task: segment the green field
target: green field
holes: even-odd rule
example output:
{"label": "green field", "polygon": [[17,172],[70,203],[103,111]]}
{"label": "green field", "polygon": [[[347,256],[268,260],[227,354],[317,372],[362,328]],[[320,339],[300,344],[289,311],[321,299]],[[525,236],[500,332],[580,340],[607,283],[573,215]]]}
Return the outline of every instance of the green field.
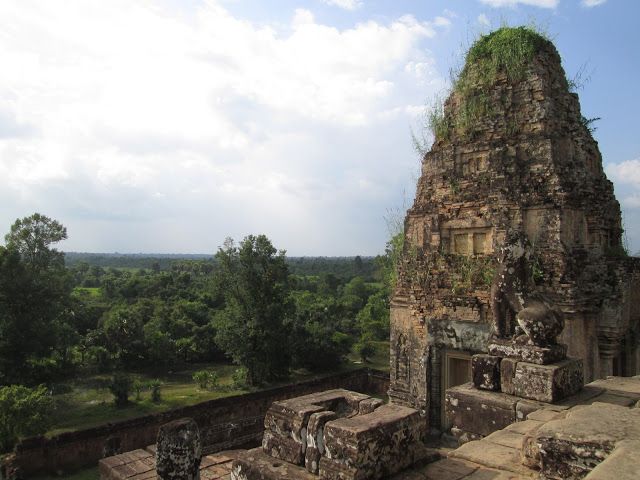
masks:
{"label": "green field", "polygon": [[366,363],[362,363],[357,353],[353,352],[348,357],[351,362],[360,367],[366,367],[386,372],[388,372],[390,367],[389,361],[390,349],[388,341],[372,341],[375,348],[375,353]]}
{"label": "green field", "polygon": [[[110,378],[107,374],[84,377],[64,386],[68,393],[54,395],[56,405],[54,415],[55,421],[52,427],[46,434],[50,436],[58,433],[92,427],[105,423],[132,418],[217,398],[244,393],[248,390],[234,389],[231,384],[231,375],[237,367],[225,364],[208,365],[193,365],[180,371],[158,374],[151,372],[131,372],[132,376],[142,382],[157,379],[162,382],[160,403],[153,403],[149,390],[143,390],[138,400],[134,391],[130,396],[130,404],[123,408],[114,407],[112,395],[106,386]],[[192,379],[192,374],[200,369],[214,370],[218,373],[220,387],[215,390],[201,390]]]}
{"label": "green field", "polygon": [[[93,427],[109,422],[132,418],[218,398],[245,393],[249,390],[233,388],[231,376],[237,367],[229,364],[199,364],[186,367],[178,371],[161,373],[153,372],[130,372],[134,378],[143,382],[156,379],[161,380],[161,402],[153,403],[149,390],[143,390],[138,400],[132,391],[129,405],[123,408],[117,408],[114,404],[112,395],[106,386],[111,378],[108,374],[86,376],[64,385],[57,387],[67,392],[54,395],[55,402],[54,423],[46,435],[51,436],[59,433]],[[349,357],[350,361],[342,365],[341,370],[348,370],[365,366],[384,371],[389,370],[389,342],[375,342],[376,353],[368,363],[362,364],[354,352]],[[213,390],[201,390],[192,379],[193,372],[203,369],[212,370],[218,374],[219,387]],[[309,379],[329,373],[317,374],[303,370],[295,370],[289,379],[266,386],[266,388]]]}
{"label": "green field", "polygon": [[[158,379],[162,382],[161,401],[157,403],[152,402],[149,390],[142,391],[138,400],[134,391],[130,397],[130,404],[123,408],[116,408],[113,402],[113,397],[106,386],[110,378],[109,374],[85,376],[67,384],[57,386],[67,392],[54,395],[55,402],[54,423],[46,436],[51,436],[59,433],[93,427],[109,422],[127,419],[193,404],[221,397],[246,393],[248,389],[233,389],[231,377],[237,366],[225,364],[199,364],[186,367],[178,371],[161,373],[153,372],[131,372],[132,376],[141,381]],[[349,354],[349,361],[342,365],[341,371],[354,369],[364,366],[384,371],[389,370],[389,342],[374,342],[376,352],[370,361],[363,365],[355,353]],[[219,379],[219,387],[214,390],[201,390],[192,379],[193,372],[203,369],[216,371]],[[96,480],[100,477],[96,467],[65,476],[39,476],[37,480]],[[266,386],[265,388],[306,380],[329,373],[317,374],[303,370],[295,370],[289,379]]]}
{"label": "green field", "polygon": [[75,287],[72,294],[80,298],[97,298],[101,297],[101,288],[97,287]]}

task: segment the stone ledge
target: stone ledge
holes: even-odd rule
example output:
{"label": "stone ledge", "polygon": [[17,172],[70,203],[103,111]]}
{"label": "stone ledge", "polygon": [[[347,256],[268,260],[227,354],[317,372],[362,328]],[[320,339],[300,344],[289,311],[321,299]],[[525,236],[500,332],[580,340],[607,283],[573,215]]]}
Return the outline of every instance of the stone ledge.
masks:
{"label": "stone ledge", "polygon": [[542,365],[558,362],[566,359],[567,350],[567,346],[563,344],[558,344],[547,347],[541,347],[533,345],[515,345],[512,340],[495,340],[487,346],[489,354],[494,356],[511,358],[520,361]]}

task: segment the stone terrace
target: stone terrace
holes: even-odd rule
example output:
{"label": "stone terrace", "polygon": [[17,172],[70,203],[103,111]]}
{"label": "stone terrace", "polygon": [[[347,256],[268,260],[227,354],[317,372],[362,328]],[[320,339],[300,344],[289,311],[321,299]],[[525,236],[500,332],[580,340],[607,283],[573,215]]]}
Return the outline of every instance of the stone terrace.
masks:
{"label": "stone terrace", "polygon": [[630,480],[640,478],[640,394],[640,377],[610,377],[590,383],[577,395],[567,400],[561,405],[552,405],[528,414],[526,420],[514,423],[479,440],[469,442],[450,452],[446,458],[422,467],[395,476],[392,480],[478,480],[483,479],[500,480],[538,478],[558,480],[571,479],[603,480],[607,479]]}
{"label": "stone terrace", "polygon": [[[100,461],[100,480],[154,480],[158,479],[155,468],[155,459],[156,447],[153,445],[148,447],[106,458]],[[227,451],[205,456],[201,459],[200,470],[200,480],[231,480],[231,464],[239,451]]]}
{"label": "stone terrace", "polygon": [[[501,480],[539,478],[551,479],[624,480],[637,479],[640,466],[640,377],[611,377],[587,384],[580,393],[556,405],[550,405],[532,412],[522,421],[518,421],[480,440],[468,442],[455,450],[448,451],[440,450],[442,458],[423,466],[417,466],[394,476],[391,480],[478,480],[482,479]],[[101,480],[148,480],[157,478],[155,471],[155,446],[103,459],[100,463]],[[202,480],[231,479],[231,462],[244,451],[235,450],[204,456],[201,465],[200,475]],[[259,472],[266,478],[284,478],[301,480],[301,471],[310,478],[319,478],[299,468],[285,472],[286,462],[275,462],[270,456],[269,469]]]}

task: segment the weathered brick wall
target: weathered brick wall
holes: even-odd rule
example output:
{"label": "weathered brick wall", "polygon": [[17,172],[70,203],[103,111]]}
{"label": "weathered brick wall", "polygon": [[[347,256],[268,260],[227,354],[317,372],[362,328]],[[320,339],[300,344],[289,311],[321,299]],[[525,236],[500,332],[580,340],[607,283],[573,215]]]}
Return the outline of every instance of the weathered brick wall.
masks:
{"label": "weathered brick wall", "polygon": [[264,415],[271,404],[275,401],[333,388],[343,388],[364,393],[385,395],[389,386],[389,379],[387,374],[365,368],[253,393],[213,400],[160,413],[108,424],[93,428],[65,433],[48,438],[40,436],[23,440],[16,448],[14,461],[27,477],[42,472],[68,472],[96,464],[103,455],[103,447],[108,438],[116,437],[119,441],[121,452],[129,451],[155,443],[157,432],[161,425],[177,418],[191,417],[198,423],[206,453],[258,444],[262,436]]}
{"label": "weathered brick wall", "polygon": [[[511,79],[502,71],[488,85],[475,80],[465,101],[462,93],[455,90],[445,102],[443,122],[449,118],[448,130],[438,136],[422,161],[422,173],[417,185],[415,201],[406,214],[404,253],[391,306],[391,401],[422,410],[434,434],[441,428],[441,389],[446,370],[445,352],[471,354],[485,351],[494,319],[490,291],[507,234],[519,232],[529,239],[530,269],[526,296],[540,295],[564,315],[565,329],[560,341],[568,345],[569,356],[583,359],[586,380],[622,373],[629,375],[640,372],[640,321],[636,312],[640,260],[624,258],[622,251],[620,208],[602,166],[602,157],[581,113],[578,96],[569,90],[557,51],[549,43],[530,60],[523,79]],[[473,119],[471,97],[490,106],[477,109]],[[514,315],[503,335],[514,334]]]}

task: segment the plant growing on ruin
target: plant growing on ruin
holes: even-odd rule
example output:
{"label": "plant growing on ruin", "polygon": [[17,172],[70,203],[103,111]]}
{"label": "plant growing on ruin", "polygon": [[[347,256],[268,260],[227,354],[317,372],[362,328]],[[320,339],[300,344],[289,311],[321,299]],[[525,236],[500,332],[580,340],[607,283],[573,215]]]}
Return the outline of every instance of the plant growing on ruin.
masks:
{"label": "plant growing on ruin", "polygon": [[[552,44],[546,36],[533,27],[527,26],[503,27],[486,35],[481,35],[472,45],[467,52],[463,68],[456,74],[452,72],[452,90],[454,101],[449,110],[445,111],[443,102],[436,100],[424,113],[425,130],[429,130],[436,140],[447,140],[454,130],[462,135],[474,136],[482,119],[494,117],[496,113],[494,106],[494,100],[485,94],[500,74],[504,74],[510,82],[517,82],[525,78],[530,61],[539,51]],[[414,147],[423,156],[428,149],[423,132],[416,134],[412,132]],[[510,129],[516,130],[513,124]]]}
{"label": "plant growing on ruin", "polygon": [[588,130],[590,134],[593,134],[597,129],[597,127],[593,124],[601,119],[601,117],[586,118],[585,116],[581,116],[581,124]]}
{"label": "plant growing on ruin", "polygon": [[492,282],[496,271],[495,259],[490,256],[477,256],[451,255],[449,260],[450,264],[450,277],[452,293],[458,295],[476,288],[490,288]]}

